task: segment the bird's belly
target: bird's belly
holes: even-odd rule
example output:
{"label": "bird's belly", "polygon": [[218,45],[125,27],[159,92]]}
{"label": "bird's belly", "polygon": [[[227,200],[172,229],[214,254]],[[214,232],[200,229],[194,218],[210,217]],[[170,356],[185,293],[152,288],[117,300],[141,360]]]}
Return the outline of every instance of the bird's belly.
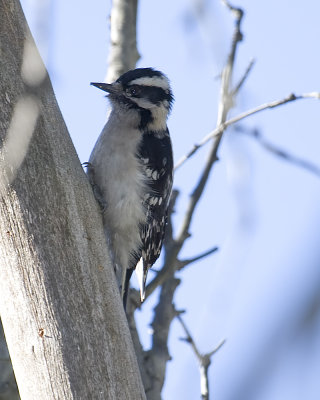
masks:
{"label": "bird's belly", "polygon": [[118,160],[121,165],[118,168],[115,162],[113,168],[108,170],[106,178],[109,183],[103,194],[106,200],[106,209],[104,217],[105,225],[109,227],[114,236],[112,239],[114,249],[117,254],[129,254],[136,251],[141,245],[140,230],[140,226],[146,223],[146,213],[143,204],[143,198],[145,191],[144,179],[141,173],[137,159],[124,158]]}

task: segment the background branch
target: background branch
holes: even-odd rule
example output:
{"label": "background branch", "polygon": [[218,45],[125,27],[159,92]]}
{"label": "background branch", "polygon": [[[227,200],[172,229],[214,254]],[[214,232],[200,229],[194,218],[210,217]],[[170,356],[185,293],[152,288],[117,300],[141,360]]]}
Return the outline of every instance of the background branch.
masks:
{"label": "background branch", "polygon": [[238,122],[255,114],[268,109],[272,109],[293,101],[312,98],[316,99],[320,99],[320,92],[312,92],[299,95],[291,94],[282,99],[263,104],[254,108],[244,112],[236,116],[231,118],[218,126],[212,131],[203,138],[199,143],[194,145],[192,149],[175,164],[175,171],[179,168],[190,158],[203,146],[216,137],[219,137],[226,128]]}
{"label": "background branch", "polygon": [[216,252],[219,249],[216,246],[200,254],[199,255],[188,259],[182,260],[179,261],[179,265],[177,269],[179,271],[185,267],[193,263],[201,260]]}
{"label": "background branch", "polygon": [[[238,44],[242,39],[242,34],[240,29],[243,13],[241,9],[236,9],[232,7],[226,2],[224,2],[235,14],[235,26],[231,48],[227,63],[222,73],[222,78],[218,113],[217,126],[218,127],[225,123],[228,112],[232,106],[233,102],[232,93],[230,90],[235,59]],[[222,138],[223,130],[220,130],[214,137],[214,141],[205,166],[199,180],[190,197],[190,199],[183,223],[177,236],[177,242],[181,247],[188,236],[188,233],[194,212],[208,180],[211,171],[214,164],[218,159],[217,155],[220,144]]]}
{"label": "background branch", "polygon": [[199,351],[198,347],[195,342],[181,316],[181,313],[178,313],[177,317],[187,337],[180,339],[188,343],[189,343],[199,363],[200,376],[200,380],[201,398],[204,400],[209,400],[209,386],[208,373],[209,367],[211,363],[211,357],[224,345],[225,341],[224,339],[215,349],[208,353],[203,354]]}
{"label": "background branch", "polygon": [[129,70],[134,69],[137,62],[140,57],[137,48],[136,32],[138,0],[113,0],[110,19],[110,47],[108,59],[108,69],[106,79],[107,82],[112,82],[118,78],[121,75]]}
{"label": "background branch", "polygon": [[320,176],[320,167],[300,157],[291,154],[287,151],[280,148],[272,143],[266,139],[258,129],[249,129],[237,125],[235,128],[235,132],[240,132],[254,138],[261,147],[275,156],[276,156],[287,162],[291,163],[300,168],[302,168],[315,175]]}
{"label": "background branch", "polygon": [[235,96],[237,95],[240,90],[247,79],[255,63],[255,61],[256,60],[252,59],[249,64],[238,84],[237,84],[233,90],[232,95]]}

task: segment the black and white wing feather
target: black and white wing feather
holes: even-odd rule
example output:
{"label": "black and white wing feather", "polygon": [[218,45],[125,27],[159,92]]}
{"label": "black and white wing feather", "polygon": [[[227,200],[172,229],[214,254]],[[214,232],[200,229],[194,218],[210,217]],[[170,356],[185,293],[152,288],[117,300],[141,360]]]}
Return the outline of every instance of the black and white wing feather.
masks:
{"label": "black and white wing feather", "polygon": [[145,284],[148,271],[158,258],[160,254],[165,232],[167,217],[167,210],[172,188],[173,176],[173,159],[171,143],[169,131],[160,133],[148,132],[144,134],[139,149],[138,158],[140,158],[143,172],[146,178],[147,187],[147,191],[143,200],[146,213],[146,223],[140,227],[140,235],[142,243],[141,252],[136,268],[136,272],[138,276],[142,301],[145,296]]}

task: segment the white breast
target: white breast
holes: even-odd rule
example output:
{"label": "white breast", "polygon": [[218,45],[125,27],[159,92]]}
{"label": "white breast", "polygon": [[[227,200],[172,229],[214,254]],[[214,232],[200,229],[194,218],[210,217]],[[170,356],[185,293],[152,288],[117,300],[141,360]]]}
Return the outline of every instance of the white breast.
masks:
{"label": "white breast", "polygon": [[99,138],[90,157],[89,161],[92,165],[94,170],[94,180],[100,189],[106,204],[106,209],[104,217],[105,226],[111,235],[112,246],[116,260],[122,267],[127,268],[129,261],[129,254],[140,246],[139,224],[144,223],[146,219],[142,203],[142,199],[145,193],[145,185],[139,162],[135,155],[141,138],[141,134],[139,130],[132,127],[132,116],[128,115],[128,120],[123,117],[119,118],[118,114],[113,112],[110,117]]}

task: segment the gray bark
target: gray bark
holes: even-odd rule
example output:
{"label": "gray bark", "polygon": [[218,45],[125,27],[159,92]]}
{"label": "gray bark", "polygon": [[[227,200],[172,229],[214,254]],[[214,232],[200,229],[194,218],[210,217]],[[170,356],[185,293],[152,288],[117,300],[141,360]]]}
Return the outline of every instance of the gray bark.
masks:
{"label": "gray bark", "polygon": [[135,399],[145,399],[144,392],[129,331],[106,246],[99,210],[77,156],[56,102],[48,76],[44,73],[18,1],[0,0],[1,23],[0,28],[0,165],[1,169],[0,190],[0,311],[20,395],[23,400],[46,399]]}

